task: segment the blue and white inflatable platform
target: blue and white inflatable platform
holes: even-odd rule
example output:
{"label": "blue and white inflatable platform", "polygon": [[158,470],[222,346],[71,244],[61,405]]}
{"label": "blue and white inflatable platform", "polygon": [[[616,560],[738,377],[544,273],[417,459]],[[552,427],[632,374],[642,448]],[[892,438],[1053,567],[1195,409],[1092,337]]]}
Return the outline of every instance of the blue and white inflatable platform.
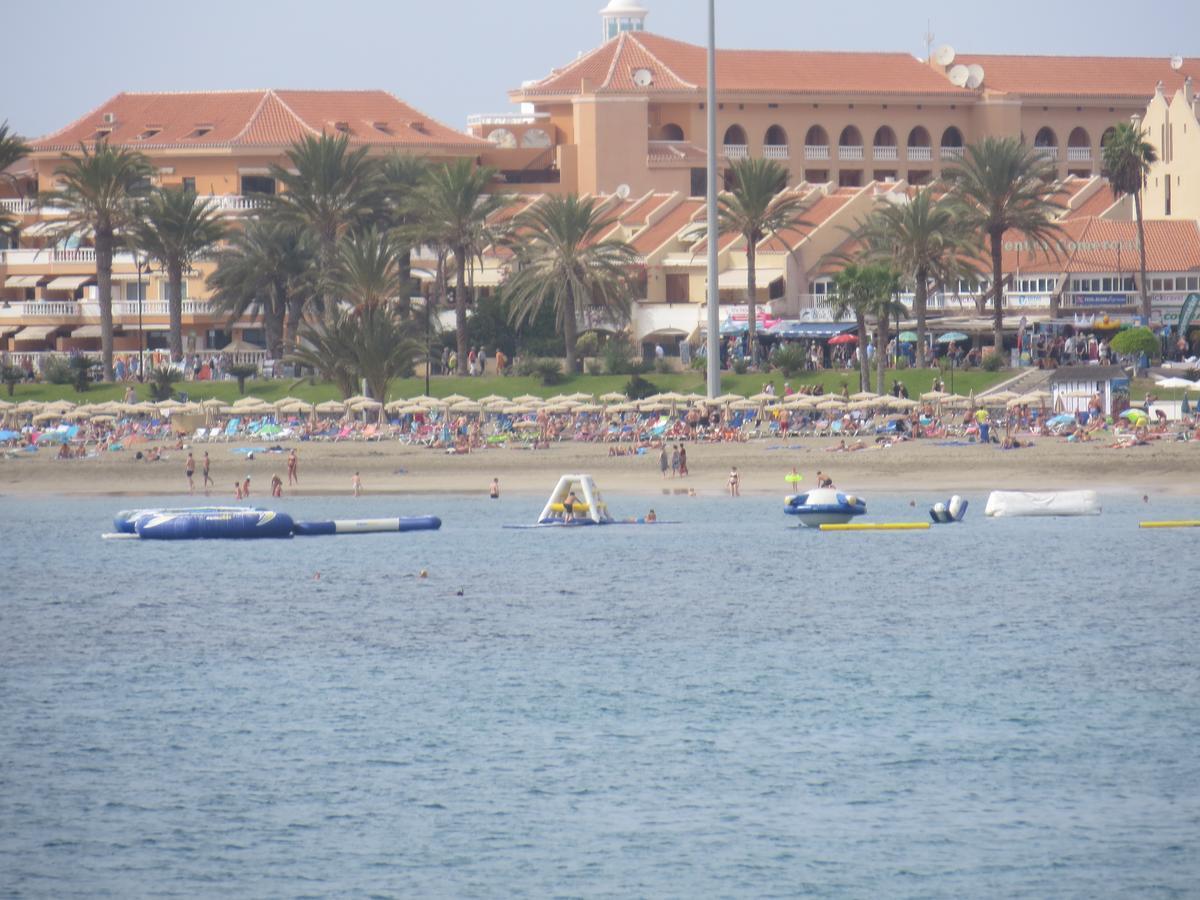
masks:
{"label": "blue and white inflatable platform", "polygon": [[802,526],[817,528],[824,524],[845,524],[855,517],[865,514],[866,510],[865,500],[852,494],[846,494],[830,488],[817,488],[804,493],[789,496],[785,498],[785,514],[796,516]]}

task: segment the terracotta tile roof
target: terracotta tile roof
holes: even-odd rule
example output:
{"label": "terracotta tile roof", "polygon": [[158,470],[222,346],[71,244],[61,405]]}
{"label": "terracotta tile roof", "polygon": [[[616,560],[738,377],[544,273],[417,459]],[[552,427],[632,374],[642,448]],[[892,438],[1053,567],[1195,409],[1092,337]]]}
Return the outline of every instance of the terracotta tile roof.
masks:
{"label": "terracotta tile roof", "polygon": [[1080,204],[1066,213],[1064,218],[1070,220],[1083,218],[1098,217],[1115,204],[1117,199],[1106,181]]}
{"label": "terracotta tile roof", "polygon": [[777,236],[770,236],[759,244],[760,250],[771,252],[787,252],[795,248],[817,228],[845,206],[860,188],[841,189],[830,195],[820,197],[804,211],[802,217],[803,225],[785,230]]}
{"label": "terracotta tile roof", "polygon": [[624,216],[622,223],[628,227],[634,227],[645,226],[653,214],[662,208],[672,200],[673,195],[666,193],[651,193],[635,204]]}
{"label": "terracotta tile roof", "polygon": [[[1139,266],[1136,222],[1107,220],[1095,218],[1079,218],[1062,223],[1063,235],[1059,241],[1058,257],[1040,248],[1034,249],[1018,234],[1005,239],[1003,258],[1006,273],[1019,270],[1023,273],[1071,273],[1100,274],[1133,273]],[[1175,272],[1200,270],[1200,227],[1195,220],[1145,221],[1148,272]]]}
{"label": "terracotta tile roof", "polygon": [[636,233],[630,241],[639,254],[644,257],[663,246],[678,235],[704,208],[704,200],[690,198],[683,201],[654,224]]}
{"label": "terracotta tile roof", "polygon": [[1154,94],[1157,82],[1162,80],[1168,98],[1181,87],[1187,74],[1200,83],[1200,60],[1187,59],[1179,71],[1172,69],[1167,58],[1120,57],[996,55],[959,54],[954,63],[965,65],[978,64],[984,68],[983,89],[1027,96],[1105,96],[1128,97],[1144,103]]}
{"label": "terracotta tile roof", "polygon": [[[908,54],[798,51],[717,50],[717,79],[721,93],[902,94],[973,96],[976,92],[954,87],[943,75]],[[625,32],[546,78],[511,93],[515,98],[579,94],[586,80],[595,92],[645,93],[702,92],[706,79],[706,53],[705,48],[646,32]],[[632,83],[632,72],[639,68],[649,69],[654,77],[650,86],[640,87]]]}
{"label": "terracotta tile roof", "polygon": [[131,147],[143,150],[284,147],[302,136],[345,129],[352,144],[399,148],[443,148],[475,153],[489,143],[456,131],[422,113],[385,91],[318,91],[262,90],[170,93],[121,93],[61,130],[32,142],[35,151],[75,150],[81,142],[93,141],[104,135],[114,145]]}

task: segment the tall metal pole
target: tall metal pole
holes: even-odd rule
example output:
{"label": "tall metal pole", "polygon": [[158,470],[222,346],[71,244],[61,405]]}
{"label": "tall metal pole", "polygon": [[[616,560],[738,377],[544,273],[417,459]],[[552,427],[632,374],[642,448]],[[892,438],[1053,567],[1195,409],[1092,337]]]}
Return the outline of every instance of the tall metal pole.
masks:
{"label": "tall metal pole", "polygon": [[707,360],[707,393],[709,398],[716,398],[720,393],[720,358],[718,256],[717,197],[717,127],[715,19],[715,0],[708,0],[707,96],[706,101],[707,125],[707,212],[707,329],[708,337]]}
{"label": "tall metal pole", "polygon": [[139,363],[138,378],[139,382],[144,382],[145,378],[144,365],[144,343],[143,310],[142,265],[141,259],[135,253],[135,266],[137,275],[139,341]]}

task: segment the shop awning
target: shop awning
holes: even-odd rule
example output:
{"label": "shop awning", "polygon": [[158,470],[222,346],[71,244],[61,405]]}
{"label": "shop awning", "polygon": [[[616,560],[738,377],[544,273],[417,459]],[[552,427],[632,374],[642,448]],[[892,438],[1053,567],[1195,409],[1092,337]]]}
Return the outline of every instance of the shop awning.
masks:
{"label": "shop awning", "polygon": [[55,278],[45,286],[45,290],[63,290],[74,291],[94,277],[90,275],[84,275],[82,276],[62,276]]}
{"label": "shop awning", "polygon": [[832,337],[855,330],[856,323],[816,323],[793,320],[783,320],[777,327],[770,330],[769,334],[783,338],[798,338],[821,339]]}
{"label": "shop awning", "polygon": [[22,330],[23,326],[17,325],[10,325],[8,326],[0,326],[0,338],[8,337]]}
{"label": "shop awning", "polygon": [[[718,277],[718,285],[720,290],[744,289],[747,283],[748,269],[744,268],[733,268],[720,273]],[[784,277],[783,269],[761,268],[755,268],[756,286],[765,286],[776,280]]]}
{"label": "shop awning", "polygon": [[44,340],[57,331],[60,326],[52,326],[26,326],[19,334],[15,336],[15,340],[21,341],[34,340]]}
{"label": "shop awning", "polygon": [[71,338],[101,338],[101,326],[96,324],[90,324],[75,328],[71,333]]}
{"label": "shop awning", "polygon": [[63,228],[63,222],[43,221],[28,224],[20,227],[20,232],[23,237],[31,237],[42,236],[59,229]]}
{"label": "shop awning", "polygon": [[6,278],[5,283],[5,288],[22,288],[35,287],[42,276],[34,275],[11,275]]}

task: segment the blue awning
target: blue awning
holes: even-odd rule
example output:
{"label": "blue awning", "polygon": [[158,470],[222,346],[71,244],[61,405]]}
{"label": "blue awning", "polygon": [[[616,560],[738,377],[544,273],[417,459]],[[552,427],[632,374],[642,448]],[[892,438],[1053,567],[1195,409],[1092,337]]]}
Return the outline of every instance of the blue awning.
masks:
{"label": "blue awning", "polygon": [[791,339],[799,338],[818,339],[827,339],[856,329],[855,323],[832,323],[824,322],[818,323],[795,320],[786,320],[767,333],[773,336]]}

